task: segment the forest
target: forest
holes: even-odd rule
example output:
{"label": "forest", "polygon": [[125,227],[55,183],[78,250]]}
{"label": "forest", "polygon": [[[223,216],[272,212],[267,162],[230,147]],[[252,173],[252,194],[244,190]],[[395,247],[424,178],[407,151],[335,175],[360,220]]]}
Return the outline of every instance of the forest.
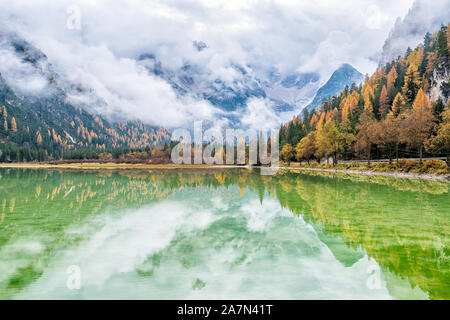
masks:
{"label": "forest", "polygon": [[[404,55],[377,69],[372,76],[367,75],[363,84],[345,87],[338,96],[331,97],[312,113],[306,110],[281,127],[279,131],[281,160],[288,162],[332,162],[334,166],[341,160],[367,160],[369,164],[372,159],[389,159],[389,163],[398,158],[420,158],[420,164],[423,157],[445,157],[450,165],[450,78],[450,23],[434,34],[427,33],[422,44],[413,50],[409,48]],[[84,161],[89,160],[140,163],[169,163],[173,142],[169,144],[169,130],[147,126],[138,121],[111,124],[88,111],[55,99],[52,105],[51,101],[34,104],[29,108],[24,108],[19,105],[0,106],[0,162]],[[18,101],[6,88],[2,94],[2,101]],[[48,105],[58,111],[46,110]],[[54,115],[55,111],[61,113],[57,119]]]}
{"label": "forest", "polygon": [[339,160],[365,159],[370,164],[371,159],[389,159],[390,164],[393,159],[419,157],[422,164],[422,157],[446,157],[449,165],[450,145],[450,113],[449,104],[450,82],[449,78],[450,68],[449,46],[450,42],[450,23],[434,34],[427,33],[422,44],[413,50],[408,48],[406,54],[387,64],[379,67],[373,75],[367,76],[363,84],[347,87],[337,96],[330,98],[312,112],[305,111],[280,128],[280,156],[283,161],[320,161],[326,159],[336,165]]}

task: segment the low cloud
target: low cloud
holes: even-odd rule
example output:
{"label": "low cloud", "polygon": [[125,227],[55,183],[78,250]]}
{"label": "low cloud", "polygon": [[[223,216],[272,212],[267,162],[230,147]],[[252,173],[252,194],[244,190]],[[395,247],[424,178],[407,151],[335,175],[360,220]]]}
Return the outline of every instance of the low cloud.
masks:
{"label": "low cloud", "polygon": [[[235,85],[242,75],[233,66],[237,64],[250,69],[262,78],[275,68],[283,75],[291,73],[295,70],[319,72],[323,83],[338,66],[344,63],[350,63],[363,73],[374,71],[378,62],[374,59],[397,16],[403,16],[412,4],[412,0],[389,1],[379,0],[369,2],[352,0],[344,2],[336,0],[305,1],[203,0],[134,0],[130,1],[112,0],[63,0],[56,2],[48,0],[17,0],[13,2],[0,0],[0,18],[3,23],[23,36],[45,52],[58,73],[62,73],[69,80],[94,90],[97,95],[107,102],[108,106],[90,106],[103,114],[118,114],[128,117],[137,118],[149,123],[172,127],[198,119],[212,120],[222,117],[222,113],[208,102],[192,96],[180,97],[167,82],[149,74],[135,61],[143,53],[153,53],[166,69],[176,70],[188,63],[199,66],[205,78],[212,82],[217,79],[229,85]],[[266,103],[249,101],[249,109],[242,121],[250,125],[250,115],[271,123],[279,122],[283,116],[269,111]],[[79,8],[79,28],[68,28],[68,21],[73,18],[74,8]],[[193,41],[202,41],[208,46],[200,51],[193,45]],[[34,80],[34,87],[39,88],[39,83]]]}
{"label": "low cloud", "polygon": [[14,48],[1,41],[0,56],[0,73],[7,85],[20,95],[44,96],[49,94],[48,79],[39,72],[40,71],[28,63],[24,63],[16,54]]}
{"label": "low cloud", "polygon": [[220,111],[204,100],[198,100],[188,96],[178,97],[172,87],[165,81],[151,74],[133,59],[116,57],[107,46],[89,46],[75,42],[70,46],[48,39],[47,48],[50,55],[55,57],[54,62],[58,65],[63,76],[71,83],[79,83],[86,85],[97,94],[106,103],[88,106],[98,113],[107,116],[111,114],[128,119],[138,119],[151,124],[173,127],[192,122],[197,119],[211,120],[220,115]]}
{"label": "low cloud", "polygon": [[382,59],[382,63],[390,62],[391,60],[404,55],[408,47],[414,48],[418,45],[423,42],[424,36],[426,32],[432,33],[438,30],[442,24],[447,25],[450,20],[450,1],[446,0],[434,0],[431,2],[428,0],[416,0],[411,8],[403,19],[399,18],[396,22],[394,27],[391,31],[383,47]]}
{"label": "low cloud", "polygon": [[241,117],[241,123],[243,127],[259,131],[260,130],[267,131],[267,130],[279,128],[281,124],[285,123],[290,120],[291,120],[294,115],[298,113],[297,111],[277,112],[275,110],[273,102],[267,99],[253,98],[248,101],[246,108],[243,113]]}

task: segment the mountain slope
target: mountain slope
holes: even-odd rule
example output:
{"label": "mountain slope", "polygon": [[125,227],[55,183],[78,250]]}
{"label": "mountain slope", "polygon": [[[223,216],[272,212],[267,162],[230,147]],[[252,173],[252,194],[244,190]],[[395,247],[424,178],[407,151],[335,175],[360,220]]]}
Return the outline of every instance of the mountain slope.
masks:
{"label": "mountain slope", "polygon": [[307,106],[306,106],[305,110],[311,111],[321,105],[323,101],[328,99],[328,98],[336,95],[347,86],[351,86],[354,83],[358,85],[362,82],[364,78],[363,74],[362,74],[349,64],[344,64],[334,72],[330,78],[317,92],[315,96],[313,101]]}
{"label": "mountain slope", "polygon": [[428,32],[432,33],[438,31],[442,24],[447,24],[450,19],[450,2],[447,0],[436,0],[432,1],[426,0],[416,0],[404,19],[398,18],[394,26],[384,44],[382,54],[380,65],[383,65],[404,54],[408,47],[414,48],[422,42],[424,35]]}
{"label": "mountain slope", "polygon": [[[368,76],[362,86],[347,88],[324,102],[321,107],[298,116],[280,128],[281,157],[288,161],[294,158],[298,160],[321,160],[332,156],[335,165],[339,159],[389,159],[391,163],[394,157],[398,158],[446,157],[447,163],[436,161],[431,172],[448,173],[450,159],[450,22],[437,32],[426,37],[423,44],[377,69],[373,75]],[[408,165],[399,170],[425,172],[429,169],[413,169]]]}
{"label": "mountain slope", "polygon": [[[139,56],[138,61],[151,73],[167,81],[180,96],[189,95],[199,99],[207,100],[214,106],[224,112],[223,116],[229,119],[233,126],[240,126],[240,117],[246,110],[247,103],[253,99],[264,99],[268,101],[275,116],[285,112],[296,112],[305,106],[314,96],[319,87],[319,75],[315,73],[303,73],[293,72],[284,76],[274,69],[268,73],[254,70],[251,66],[243,66],[236,63],[231,63],[228,71],[234,74],[234,81],[225,81],[216,77],[200,66],[192,63],[186,62],[184,66],[175,70],[163,65],[154,54],[145,53]],[[203,44],[202,50],[208,50],[207,44]]]}
{"label": "mountain slope", "polygon": [[85,110],[82,106],[72,102],[69,94],[71,90],[81,92],[86,89],[65,83],[54,71],[45,54],[25,41],[13,34],[1,33],[0,38],[1,47],[0,57],[5,64],[1,66],[0,81],[0,144],[3,160],[39,160],[60,158],[64,154],[71,153],[82,150],[110,150],[120,148],[140,148],[151,147],[161,143],[169,138],[167,130],[146,125],[138,121],[121,123],[112,122]]}

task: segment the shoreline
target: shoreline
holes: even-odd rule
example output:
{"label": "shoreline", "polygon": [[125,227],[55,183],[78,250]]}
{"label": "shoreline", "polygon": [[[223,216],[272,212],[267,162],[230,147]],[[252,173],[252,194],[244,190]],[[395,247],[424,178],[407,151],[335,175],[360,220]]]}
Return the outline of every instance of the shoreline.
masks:
{"label": "shoreline", "polygon": [[25,169],[63,169],[86,170],[127,170],[148,170],[161,169],[165,170],[169,169],[221,169],[244,168],[252,168],[251,166],[223,165],[210,165],[204,164],[200,165],[156,164],[148,164],[138,163],[134,164],[124,163],[97,163],[93,162],[91,163],[80,163],[60,164],[38,163],[9,163],[11,164],[0,163],[0,168],[7,168],[12,169],[16,168]]}
{"label": "shoreline", "polygon": [[[85,170],[126,170],[139,169],[143,170],[174,169],[237,169],[262,168],[259,166],[219,165],[208,165],[204,164],[200,165],[154,164],[139,164],[117,163],[81,163],[59,164],[37,163],[15,163],[9,164],[1,163],[0,168],[40,169],[62,169]],[[274,167],[274,169],[285,170],[291,170],[317,172],[337,173],[346,174],[370,176],[380,176],[404,179],[419,179],[426,180],[450,182],[450,174],[415,173],[407,172],[401,172],[389,171],[385,172],[369,170],[337,169],[315,168],[284,166],[279,167]]]}
{"label": "shoreline", "polygon": [[321,172],[336,173],[348,174],[370,176],[380,176],[396,178],[403,179],[417,179],[437,181],[450,182],[450,174],[440,174],[422,173],[400,172],[391,171],[387,172],[381,172],[369,170],[362,170],[340,169],[329,169],[317,168],[295,167],[280,167],[280,169],[290,170],[309,171]]}

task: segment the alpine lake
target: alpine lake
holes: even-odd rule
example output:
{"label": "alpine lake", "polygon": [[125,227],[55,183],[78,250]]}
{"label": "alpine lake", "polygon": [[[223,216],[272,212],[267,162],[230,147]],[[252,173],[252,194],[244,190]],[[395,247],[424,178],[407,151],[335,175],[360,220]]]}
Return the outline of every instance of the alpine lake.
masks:
{"label": "alpine lake", "polygon": [[207,168],[139,170],[84,170],[1,168],[0,173],[0,299],[450,299],[450,199],[448,182],[280,170],[276,175],[262,176],[259,169],[239,168]]}

